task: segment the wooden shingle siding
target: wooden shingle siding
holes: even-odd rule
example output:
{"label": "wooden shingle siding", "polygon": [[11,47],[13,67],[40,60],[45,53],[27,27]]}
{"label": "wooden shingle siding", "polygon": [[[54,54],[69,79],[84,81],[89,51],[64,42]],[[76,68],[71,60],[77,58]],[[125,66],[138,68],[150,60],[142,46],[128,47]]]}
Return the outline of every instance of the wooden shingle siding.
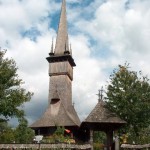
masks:
{"label": "wooden shingle siding", "polygon": [[73,80],[73,69],[71,65],[70,65],[68,61],[64,61],[66,62],[60,62],[50,63],[49,70],[49,74],[50,76],[57,75],[68,75],[71,80]]}
{"label": "wooden shingle siding", "polygon": [[56,91],[57,90],[58,95],[60,99],[64,104],[66,107],[70,107],[68,106],[72,105],[72,83],[68,76],[64,75],[61,75],[57,76],[51,76],[50,81],[50,88],[49,95],[50,93],[49,97],[49,101],[51,101],[52,98]]}

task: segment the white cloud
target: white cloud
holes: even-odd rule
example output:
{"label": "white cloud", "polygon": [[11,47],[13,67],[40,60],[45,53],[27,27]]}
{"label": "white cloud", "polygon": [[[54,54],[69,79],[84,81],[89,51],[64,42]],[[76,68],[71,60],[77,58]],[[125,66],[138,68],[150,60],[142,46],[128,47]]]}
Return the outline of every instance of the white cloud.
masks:
{"label": "white cloud", "polygon": [[81,3],[81,0],[69,0],[66,2],[71,3]]}
{"label": "white cloud", "polygon": [[[37,118],[37,116],[34,117],[33,114],[39,116],[46,106],[47,102],[48,94],[48,86],[49,82],[48,73],[48,63],[46,59],[50,50],[52,37],[56,34],[54,30],[49,28],[50,19],[48,15],[53,13],[53,9],[56,9],[59,5],[53,2],[47,3],[50,1],[46,0],[37,3],[33,0],[27,1],[22,1],[20,2],[16,0],[10,2],[6,0],[1,2],[0,9],[0,43],[2,48],[8,48],[7,56],[12,58],[16,61],[18,68],[19,77],[26,83],[22,86],[29,90],[35,93],[30,103],[25,104],[25,109],[27,110],[27,118],[30,120]],[[22,36],[23,32],[31,29],[34,25],[40,33],[36,38],[36,42],[29,38],[31,37],[26,37]],[[35,109],[39,107],[41,111]],[[32,112],[32,114],[28,113],[28,112]],[[51,9],[48,8],[51,6]],[[43,106],[43,108],[40,107]],[[28,109],[31,108],[31,110]]]}
{"label": "white cloud", "polygon": [[[79,49],[83,49],[87,52],[82,57],[82,52],[77,54],[81,55],[81,60],[79,61],[81,69],[80,71],[78,70],[81,74],[77,76],[77,80],[79,81],[80,87],[77,84],[76,88],[81,88],[75,92],[81,92],[77,98],[76,98],[78,102],[81,103],[81,107],[79,104],[80,113],[85,116],[85,114],[80,110],[82,110],[88,114],[90,106],[89,101],[94,105],[96,101],[96,97],[91,96],[88,102],[87,98],[90,92],[95,93],[90,86],[98,89],[98,85],[96,88],[94,85],[97,81],[103,85],[104,85],[106,80],[109,76],[108,72],[111,72],[106,69],[111,69],[111,70],[119,64],[124,64],[127,60],[131,65],[132,69],[137,71],[142,70],[146,75],[150,75],[150,72],[148,68],[149,64],[150,46],[149,38],[150,40],[150,32],[149,28],[150,24],[150,1],[132,1],[129,3],[127,8],[127,1],[125,0],[124,1],[110,0],[102,4],[97,0],[88,7],[88,9],[84,9],[86,14],[88,10],[91,12],[93,6],[96,8],[93,17],[87,20],[81,16],[81,11],[77,11],[73,17],[77,16],[78,17],[73,19],[75,20],[75,30],[84,35],[86,39],[91,40],[91,38],[97,41],[96,46],[91,44],[90,45],[88,41],[84,42],[79,38],[82,44],[82,46],[86,45],[85,47],[77,48]],[[91,58],[92,51],[87,48],[95,48],[100,50],[96,50],[97,54],[100,52],[109,50],[108,52],[108,56]],[[79,41],[77,45],[81,45]],[[96,74],[94,68],[98,72]],[[80,95],[82,99],[81,102],[80,101]],[[85,110],[85,102],[87,107]],[[99,2],[99,5],[94,5]],[[87,58],[84,61],[84,56]],[[92,64],[94,59],[95,64]],[[97,64],[104,64],[101,66]],[[104,46],[107,49],[103,49]],[[84,69],[84,74],[83,71],[83,67]],[[76,20],[78,18],[81,19]],[[107,70],[107,72],[103,70]],[[93,74],[91,73],[93,70]],[[94,102],[92,101],[94,98]]]}
{"label": "white cloud", "polygon": [[[129,8],[126,8],[126,2],[128,1],[119,1],[115,0],[113,1],[111,0],[106,2],[99,6],[95,12],[94,18],[89,21],[85,20],[80,20],[76,23],[76,27],[78,26],[80,31],[84,31],[84,33],[88,34],[99,43],[100,42],[113,52],[113,55],[116,55],[117,62],[120,63],[127,61],[126,60],[135,64],[132,65],[135,65],[138,60],[139,57],[135,57],[135,55],[143,56],[149,54],[150,44],[148,41],[150,37],[150,29],[149,31],[150,21],[149,17],[150,15],[150,2],[148,1],[131,1],[128,5]],[[149,63],[149,60],[143,60],[146,61]],[[140,60],[144,58],[140,57]],[[109,61],[111,58],[110,56]],[[119,57],[120,61],[118,59]]]}
{"label": "white cloud", "polygon": [[73,90],[73,99],[75,102],[75,106],[80,116],[81,120],[85,119],[85,118],[97,102],[98,98],[96,95],[98,90],[101,86],[105,84],[106,80],[105,72],[104,74],[102,71],[105,65],[105,64],[100,61],[102,61],[101,59],[97,60],[97,59],[91,57],[91,53],[92,51],[90,48],[89,38],[88,40],[87,37],[86,37],[82,35],[77,35],[79,36],[71,37],[72,44],[73,43],[75,43],[72,48],[74,53],[75,61],[77,65],[74,69],[74,73]]}

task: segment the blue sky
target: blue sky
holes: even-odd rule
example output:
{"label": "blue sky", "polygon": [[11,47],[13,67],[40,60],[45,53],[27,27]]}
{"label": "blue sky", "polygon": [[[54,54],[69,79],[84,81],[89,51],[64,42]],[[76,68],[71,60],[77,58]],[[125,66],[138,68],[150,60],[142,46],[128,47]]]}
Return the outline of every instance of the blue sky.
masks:
{"label": "blue sky", "polygon": [[[107,82],[111,73],[119,64],[124,64],[127,60],[131,65],[131,69],[137,71],[142,70],[144,74],[150,77],[149,61],[150,53],[150,41],[149,43],[150,35],[150,0],[70,0],[66,0],[67,4],[67,14],[68,22],[69,40],[72,45],[73,55],[75,61],[77,65],[74,69],[73,94],[73,100],[75,104],[75,107],[79,115],[81,120],[84,120],[89,113],[97,103],[98,99],[96,95],[101,87],[107,85]],[[52,38],[54,38],[54,43],[56,37],[61,4],[61,0],[42,0],[37,2],[37,0],[0,0],[0,46],[4,49],[8,49],[7,53],[7,57],[11,57],[15,59],[18,67],[18,74],[26,83],[22,86],[30,91],[34,91],[34,95],[31,101],[23,105],[26,112],[26,116],[30,124],[38,118],[40,117],[47,107],[48,99],[48,88],[49,84],[48,69],[48,64],[45,58],[47,57],[51,47]],[[15,124],[13,120],[11,124]]]}

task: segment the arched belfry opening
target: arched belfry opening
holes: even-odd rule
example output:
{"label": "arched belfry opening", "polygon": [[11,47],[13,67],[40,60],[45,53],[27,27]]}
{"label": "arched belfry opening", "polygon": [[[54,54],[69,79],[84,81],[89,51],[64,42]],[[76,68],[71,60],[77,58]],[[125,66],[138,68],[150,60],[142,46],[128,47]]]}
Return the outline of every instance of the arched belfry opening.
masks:
{"label": "arched belfry opening", "polygon": [[51,99],[51,100],[50,104],[53,105],[58,104],[60,101],[60,99]]}

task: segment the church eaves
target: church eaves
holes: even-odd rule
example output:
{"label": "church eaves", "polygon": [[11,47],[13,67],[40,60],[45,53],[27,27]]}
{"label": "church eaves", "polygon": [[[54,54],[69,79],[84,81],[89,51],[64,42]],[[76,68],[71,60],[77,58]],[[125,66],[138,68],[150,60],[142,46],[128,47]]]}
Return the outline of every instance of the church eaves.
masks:
{"label": "church eaves", "polygon": [[60,20],[58,28],[58,31],[56,40],[55,51],[54,49],[55,56],[58,55],[64,55],[64,51],[65,53],[68,52],[69,52],[68,36],[67,25],[66,9],[66,2],[67,1],[63,0],[62,3],[61,11]]}

